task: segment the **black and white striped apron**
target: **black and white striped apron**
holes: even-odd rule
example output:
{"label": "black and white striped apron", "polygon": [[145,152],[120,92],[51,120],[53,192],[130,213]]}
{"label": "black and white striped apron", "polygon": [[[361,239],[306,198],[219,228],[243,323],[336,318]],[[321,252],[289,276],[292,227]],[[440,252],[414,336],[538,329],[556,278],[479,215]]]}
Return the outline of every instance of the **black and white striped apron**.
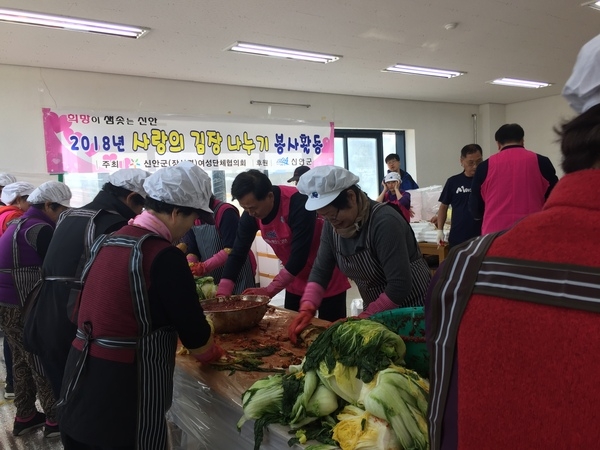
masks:
{"label": "black and white striped apron", "polygon": [[480,265],[489,247],[499,233],[483,235],[452,248],[449,257],[445,260],[440,277],[431,294],[431,321],[429,335],[433,343],[430,347],[430,403],[428,412],[430,449],[439,449],[441,444],[442,424],[444,416],[446,400],[448,396],[459,324],[474,287]]}
{"label": "black and white striped apron", "polygon": [[[201,224],[192,228],[200,255],[198,255],[201,261],[205,261],[220,251],[224,248],[221,237],[218,230],[217,225]],[[233,294],[241,294],[245,289],[255,287],[255,281],[249,257],[247,257],[235,282]],[[205,274],[204,276],[213,276],[215,285],[220,282],[224,270],[224,266]],[[215,223],[219,209],[226,204],[220,201],[215,207],[214,211]]]}
{"label": "black and white striped apron", "polygon": [[[368,220],[366,229],[362,231],[367,233],[365,248],[352,255],[344,256],[341,251],[342,238],[332,229],[334,238],[333,243],[338,266],[343,274],[355,282],[363,300],[363,310],[386,290],[387,282],[384,271],[371,246],[371,234],[370,225],[373,220]],[[431,276],[430,271],[424,259],[421,257],[410,263],[412,282],[411,292],[397,307],[405,307],[422,306],[424,298]],[[387,205],[378,203],[370,210],[371,217],[381,208]]]}
{"label": "black and white striped apron", "polygon": [[74,277],[63,276],[44,276],[44,282],[66,282],[72,284],[72,287],[67,306],[67,312],[71,320],[75,323],[77,322],[76,311],[76,302],[82,287],[81,278],[86,263],[89,259],[91,255],[91,249],[95,239],[96,233],[96,224],[95,219],[103,210],[69,209],[60,214],[57,224],[57,229],[63,220],[68,217],[81,217],[89,219],[84,232],[84,250],[82,254]]}
{"label": "black and white striped apron", "polygon": [[[20,259],[20,255],[17,238],[19,232],[24,224],[29,219],[21,217],[11,222],[16,225],[12,238],[12,250],[13,268],[9,270],[1,270],[4,272],[10,272],[14,283],[15,288],[19,298],[20,305],[14,305],[17,307],[24,308],[29,294],[35,289],[42,277],[42,271],[41,266],[21,266]],[[44,370],[38,356],[31,353],[35,371],[44,377]]]}
{"label": "black and white striped apron", "polygon": [[177,334],[174,328],[166,327],[153,331],[147,289],[143,271],[141,246],[146,239],[156,235],[151,233],[140,237],[104,235],[98,238],[93,244],[90,257],[83,271],[82,279],[84,280],[99,251],[103,247],[114,246],[131,248],[129,267],[129,278],[131,294],[134,300],[134,311],[139,327],[139,336],[131,337],[118,337],[94,336],[92,323],[86,322],[78,329],[76,338],[84,341],[83,348],[72,377],[69,381],[61,399],[57,405],[59,407],[67,403],[75,390],[85,366],[90,345],[98,345],[108,348],[126,348],[135,349],[138,368],[138,401],[136,443],[136,450],[166,450],[168,446],[168,433],[165,415],[172,402],[173,378],[177,340]]}

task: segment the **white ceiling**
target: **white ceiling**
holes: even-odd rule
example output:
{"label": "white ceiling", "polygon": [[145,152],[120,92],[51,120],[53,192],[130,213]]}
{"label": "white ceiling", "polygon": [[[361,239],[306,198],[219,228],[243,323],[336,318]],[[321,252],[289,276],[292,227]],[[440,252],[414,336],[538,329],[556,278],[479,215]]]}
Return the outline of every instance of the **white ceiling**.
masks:
{"label": "white ceiling", "polygon": [[[506,104],[559,94],[570,73],[578,51],[583,44],[600,32],[600,12],[581,6],[579,0],[205,0],[0,0],[0,6],[150,27],[150,33],[137,40],[0,23],[0,63],[225,84],[376,97],[476,104],[495,103]],[[225,51],[235,40],[343,55],[341,60],[326,65],[237,54]],[[466,71],[466,75],[449,80],[380,72],[394,63],[401,63]],[[489,85],[485,82],[500,77],[522,78],[555,83],[551,87],[537,90]],[[454,30],[446,30],[444,26],[453,22],[459,23]]]}

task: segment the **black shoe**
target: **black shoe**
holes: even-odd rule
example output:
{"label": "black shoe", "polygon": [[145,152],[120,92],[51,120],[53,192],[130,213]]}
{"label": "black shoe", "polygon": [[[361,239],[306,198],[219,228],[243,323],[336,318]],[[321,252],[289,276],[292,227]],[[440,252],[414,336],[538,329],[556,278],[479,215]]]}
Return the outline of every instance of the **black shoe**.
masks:
{"label": "black shoe", "polygon": [[60,433],[58,424],[54,425],[48,425],[47,422],[44,426],[43,434],[44,438],[50,438],[59,437]]}
{"label": "black shoe", "polygon": [[45,424],[46,418],[45,414],[38,412],[36,412],[33,418],[28,421],[24,422],[19,422],[15,420],[13,430],[13,436],[20,436],[25,434],[35,429],[40,427]]}
{"label": "black shoe", "polygon": [[12,385],[6,384],[5,389],[4,398],[7,399],[12,399],[15,397],[14,393],[14,389]]}

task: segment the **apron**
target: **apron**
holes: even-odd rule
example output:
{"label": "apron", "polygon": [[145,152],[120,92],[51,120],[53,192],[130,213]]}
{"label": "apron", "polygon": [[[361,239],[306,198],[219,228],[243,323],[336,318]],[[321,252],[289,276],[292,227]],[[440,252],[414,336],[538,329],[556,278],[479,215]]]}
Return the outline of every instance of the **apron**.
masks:
{"label": "apron", "polygon": [[[220,218],[219,210],[227,205],[223,202],[220,202],[215,205],[214,213],[215,221],[215,225],[203,224],[196,226],[192,228],[200,255],[198,255],[201,261],[205,261],[220,251],[224,248],[218,228],[218,217]],[[249,256],[247,257],[236,280],[233,294],[241,294],[245,289],[255,287],[255,282]],[[203,276],[212,276],[215,284],[219,284],[223,274],[224,267],[219,267]]]}
{"label": "apron", "polygon": [[142,264],[143,255],[141,249],[143,243],[146,239],[158,235],[150,233],[140,237],[118,236],[104,235],[95,242],[91,251],[91,256],[84,269],[82,279],[84,280],[100,249],[106,246],[130,247],[129,277],[131,294],[135,302],[135,313],[139,328],[139,336],[123,337],[94,336],[92,323],[86,321],[78,328],[76,338],[83,341],[83,349],[77,362],[73,377],[65,381],[67,386],[62,397],[56,407],[67,404],[77,387],[85,367],[90,345],[97,345],[107,348],[127,348],[136,350],[136,361],[138,372],[138,403],[136,437],[136,450],[166,450],[168,446],[168,433],[165,415],[172,402],[172,378],[174,370],[177,334],[174,328],[166,327],[152,331],[151,315]]}
{"label": "apron", "polygon": [[[387,281],[382,266],[371,248],[371,239],[370,226],[373,221],[369,220],[363,232],[367,233],[365,248],[352,255],[344,256],[341,251],[341,237],[333,230],[334,238],[333,243],[338,266],[345,275],[355,282],[363,300],[363,310],[383,293],[387,285]],[[398,307],[422,306],[424,297],[431,277],[429,269],[422,257],[410,263],[410,269],[413,280],[411,292]],[[372,217],[380,208],[385,207],[384,203],[376,203],[371,210]]]}
{"label": "apron", "polygon": [[[297,192],[297,188],[290,186],[278,186],[281,192],[279,208],[276,217],[268,224],[263,224],[261,220],[256,219],[264,241],[269,244],[281,262],[285,266],[291,257],[293,234],[288,222],[289,216],[289,207],[291,196]],[[315,261],[320,243],[321,232],[324,224],[324,219],[317,215],[309,256],[304,267],[297,275],[292,282],[285,287],[286,291],[300,296],[304,293],[310,272]],[[350,286],[346,277],[337,267],[333,273],[324,294],[325,298],[337,295],[347,290]]]}
{"label": "apron", "polygon": [[95,239],[96,231],[96,218],[103,210],[69,209],[60,215],[57,224],[57,229],[63,219],[70,216],[75,217],[83,217],[89,219],[84,233],[84,252],[82,254],[74,277],[60,276],[48,276],[44,277],[44,281],[55,282],[63,282],[72,283],[73,286],[70,293],[67,305],[67,311],[72,322],[76,323],[76,303],[82,288],[81,276],[86,263],[89,259],[91,255],[91,249]]}
{"label": "apron", "polygon": [[[24,329],[23,340],[26,349],[32,353],[41,354],[44,348],[44,338],[40,330],[42,329],[38,324],[54,319],[54,316],[48,316],[49,310],[42,308],[41,313],[37,307],[41,292],[45,292],[42,286],[46,283],[64,283],[71,287],[66,308],[70,320],[76,324],[76,303],[81,290],[81,275],[86,262],[90,256],[91,248],[95,239],[96,231],[96,218],[103,210],[69,209],[60,214],[56,227],[57,229],[62,221],[67,217],[83,217],[88,219],[84,234],[84,251],[81,256],[74,276],[43,276],[34,290],[23,313]],[[64,318],[56,318],[58,324]]]}
{"label": "apron", "polygon": [[[17,236],[22,226],[28,219],[22,217],[11,222],[16,224],[12,239],[13,268],[10,272],[12,276],[15,288],[19,297],[20,305],[15,305],[15,307],[20,307],[22,311],[26,305],[29,293],[33,291],[39,283],[42,276],[41,266],[32,266],[20,267],[20,254],[17,243]],[[35,371],[42,376],[45,376],[42,364],[38,356],[34,354],[31,354]]]}

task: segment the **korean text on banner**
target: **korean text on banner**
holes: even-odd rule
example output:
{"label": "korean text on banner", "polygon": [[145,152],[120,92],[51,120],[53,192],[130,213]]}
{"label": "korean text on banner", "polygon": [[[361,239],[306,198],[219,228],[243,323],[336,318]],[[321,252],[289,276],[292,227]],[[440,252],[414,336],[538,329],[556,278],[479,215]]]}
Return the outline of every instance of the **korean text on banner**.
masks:
{"label": "korean text on banner", "polygon": [[48,173],[79,173],[110,172],[123,168],[138,168],[152,170],[176,164],[184,160],[191,161],[206,170],[229,169],[234,168],[287,169],[302,165],[318,165],[333,164],[334,138],[334,123],[318,123],[285,121],[251,122],[171,116],[155,116],[134,114],[98,113],[74,111],[60,111],[43,108],[43,117]]}

